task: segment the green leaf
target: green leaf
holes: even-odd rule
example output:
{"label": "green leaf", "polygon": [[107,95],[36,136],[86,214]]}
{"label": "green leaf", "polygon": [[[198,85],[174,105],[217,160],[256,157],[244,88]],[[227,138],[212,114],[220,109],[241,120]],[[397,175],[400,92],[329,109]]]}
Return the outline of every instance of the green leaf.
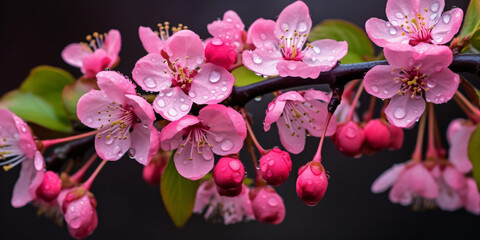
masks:
{"label": "green leaf", "polygon": [[232,75],[234,76],[235,80],[234,86],[235,86],[239,87],[249,85],[258,82],[262,81],[266,79],[261,76],[256,75],[255,73],[244,66],[242,66],[237,68],[232,71]]}
{"label": "green leaf", "polygon": [[182,228],[191,216],[194,206],[196,193],[199,185],[199,181],[194,181],[184,178],[177,171],[173,159],[174,153],[167,164],[161,178],[160,190],[164,204],[172,220],[176,227]]}
{"label": "green leaf", "polygon": [[40,97],[30,92],[24,92],[17,90],[9,92],[0,99],[0,108],[6,108],[10,110],[24,120],[35,123],[37,124],[54,130],[66,132],[72,130],[69,122],[63,121],[66,119],[60,119],[52,105],[50,104]]}
{"label": "green leaf", "polygon": [[480,191],[480,138],[480,124],[474,131],[471,136],[469,141],[468,148],[468,156],[473,166],[473,177],[475,180]]}
{"label": "green leaf", "polygon": [[63,90],[62,95],[63,100],[63,104],[67,113],[68,117],[73,120],[78,120],[77,113],[77,103],[81,96],[88,92],[92,89],[99,89],[97,84],[96,79],[81,78],[76,81],[68,84],[67,84]]}
{"label": "green leaf", "polygon": [[464,22],[463,26],[460,32],[460,35],[461,39],[465,38],[466,36],[475,32],[480,26],[480,0],[471,0],[466,13],[465,15]]}
{"label": "green leaf", "polygon": [[322,39],[333,39],[339,41],[347,41],[348,45],[348,54],[340,61],[344,64],[363,62],[368,61],[374,58],[374,49],[372,44],[365,32],[361,29],[355,25],[349,22],[342,20],[325,20],[319,24],[314,27],[310,33],[308,40],[311,42]]}
{"label": "green leaf", "polygon": [[470,44],[477,50],[479,50],[480,48],[480,28],[478,28],[472,35],[469,41],[470,41]]}

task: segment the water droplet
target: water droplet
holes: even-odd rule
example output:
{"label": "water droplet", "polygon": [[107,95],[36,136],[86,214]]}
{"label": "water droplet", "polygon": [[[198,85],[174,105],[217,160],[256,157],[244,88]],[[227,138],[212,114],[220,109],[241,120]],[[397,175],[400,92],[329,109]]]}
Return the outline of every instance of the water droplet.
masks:
{"label": "water droplet", "polygon": [[221,88],[221,91],[225,92],[229,89],[225,86]]}
{"label": "water droplet", "polygon": [[385,95],[388,94],[389,94],[389,92],[386,88],[383,92]]}
{"label": "water droplet", "polygon": [[181,104],[183,105],[180,105],[180,109],[183,111],[188,111],[189,110],[189,106],[185,104]]}
{"label": "water droplet", "polygon": [[229,162],[229,166],[231,170],[236,171],[238,171],[240,168],[240,163],[239,165],[238,161],[235,161],[233,160]]}
{"label": "water droplet", "polygon": [[443,22],[446,24],[448,24],[450,22],[451,18],[452,17],[448,14],[444,14],[442,18]]}
{"label": "water droplet", "polygon": [[106,140],[104,140],[106,145],[111,145],[113,143],[114,139],[114,137],[110,136],[109,138],[105,137],[104,139]]}
{"label": "water droplet", "polygon": [[430,10],[434,12],[438,11],[440,5],[437,1],[436,3],[432,4],[430,8]]}
{"label": "water droplet", "polygon": [[269,177],[272,177],[273,174],[272,171],[268,170],[266,174],[268,178]]}
{"label": "water droplet", "polygon": [[136,158],[135,157],[136,151],[134,148],[130,148],[128,152],[129,157],[132,159]]}
{"label": "water droplet", "polygon": [[215,137],[215,141],[220,142],[224,139],[223,136],[219,135],[218,135],[216,136]]}
{"label": "water droplet", "polygon": [[217,100],[223,99],[225,96],[226,95],[221,94],[217,96]]}
{"label": "water droplet", "polygon": [[371,91],[375,93],[378,93],[379,91],[378,87],[376,85],[372,85],[374,86],[371,86]]}
{"label": "water droplet", "polygon": [[120,145],[119,147],[118,145],[114,147],[113,153],[116,155],[121,156],[123,155],[122,150],[120,147]]}
{"label": "water droplet", "polygon": [[396,15],[395,16],[400,19],[403,19],[404,18],[404,14],[400,13],[402,12],[398,12],[394,14]]}
{"label": "water droplet", "polygon": [[262,40],[266,40],[267,39],[267,35],[263,33],[261,33],[260,37]]}
{"label": "water droplet", "polygon": [[443,68],[444,67],[440,64],[436,64],[434,67],[434,69],[436,72],[440,72]]}
{"label": "water droplet", "polygon": [[287,68],[291,70],[295,70],[296,68],[296,64],[293,62],[291,62],[287,64]]}
{"label": "water droplet", "polygon": [[144,83],[146,87],[151,88],[155,88],[157,86],[155,80],[153,78],[149,77],[148,77],[144,79],[143,82]]}
{"label": "water droplet", "polygon": [[172,108],[171,107],[168,111],[169,115],[174,116],[176,116],[178,114],[176,110]]}
{"label": "water droplet", "polygon": [[355,129],[351,127],[349,127],[347,128],[345,133],[346,137],[351,139],[355,138],[357,134],[356,133]]}
{"label": "water droplet", "polygon": [[215,38],[211,41],[212,45],[214,45],[219,46],[223,44],[223,41],[219,38]]}
{"label": "water droplet", "polygon": [[263,60],[262,59],[257,53],[253,52],[252,55],[252,59],[254,63],[258,64],[262,63]]}
{"label": "water droplet", "polygon": [[274,166],[275,162],[273,159],[269,161],[268,160],[268,165],[273,166]]}
{"label": "water droplet", "polygon": [[184,160],[182,163],[185,165],[188,165],[189,161],[188,160]]}
{"label": "water droplet", "polygon": [[314,48],[313,46],[313,52],[314,50],[315,54],[318,54],[316,55],[320,54],[321,51],[320,48],[319,48],[315,46]]}
{"label": "water droplet", "polygon": [[397,34],[397,30],[394,28],[390,28],[389,32],[392,36],[393,35]]}
{"label": "water droplet", "polygon": [[203,97],[204,100],[207,100],[208,98],[207,94],[206,96],[205,94]]}
{"label": "water droplet", "polygon": [[171,97],[173,95],[173,91],[169,91],[171,92],[167,92],[166,95],[167,97]]}
{"label": "water droplet", "polygon": [[195,98],[196,96],[196,95],[192,90],[191,92],[190,90],[189,95],[191,98]]}
{"label": "water droplet", "polygon": [[201,57],[197,57],[196,61],[198,65],[199,64],[202,64],[203,62],[203,58]]}
{"label": "water droplet", "polygon": [[163,99],[159,99],[157,102],[157,105],[162,108],[166,106],[165,101]]}
{"label": "water droplet", "polygon": [[274,207],[278,205],[278,200],[272,197],[270,199],[269,197],[268,203],[269,205],[274,206]]}
{"label": "water droplet", "polygon": [[438,84],[436,82],[428,81],[427,83],[427,87],[429,88],[433,88]]}
{"label": "water droplet", "polygon": [[86,119],[86,123],[89,124],[93,122],[93,119],[91,117],[87,117]]}
{"label": "water droplet", "polygon": [[330,56],[326,58],[328,59],[326,60],[331,61],[335,59],[333,56]]}
{"label": "water droplet", "polygon": [[228,140],[224,141],[221,145],[221,149],[224,151],[228,151],[232,149],[234,145],[233,144],[230,140]]}
{"label": "water droplet", "polygon": [[223,80],[222,85],[226,85],[227,83],[228,82],[224,81]]}
{"label": "water droplet", "polygon": [[211,90],[211,93],[214,94],[215,94],[216,91],[215,90]]}
{"label": "water droplet", "polygon": [[432,21],[436,19],[437,15],[435,12],[434,14],[430,15],[430,20],[432,20]]}
{"label": "water droplet", "polygon": [[300,22],[298,25],[298,32],[304,32],[306,31],[308,27],[306,23],[304,22]]}
{"label": "water droplet", "polygon": [[[398,25],[397,21],[391,21],[391,24],[394,26],[398,26]],[[389,27],[391,26],[386,26]]]}
{"label": "water droplet", "polygon": [[209,79],[211,83],[215,83],[219,81],[221,76],[221,74],[220,73],[216,71],[212,71],[210,74],[210,78]]}
{"label": "water droplet", "polygon": [[227,22],[231,22],[234,21],[230,18],[227,18],[226,20]]}
{"label": "water droplet", "polygon": [[262,96],[258,96],[254,98],[254,101],[258,102],[262,100]]}
{"label": "water droplet", "polygon": [[400,108],[397,108],[394,112],[394,117],[398,119],[401,119],[405,117],[406,116],[406,112],[404,108],[398,107]]}

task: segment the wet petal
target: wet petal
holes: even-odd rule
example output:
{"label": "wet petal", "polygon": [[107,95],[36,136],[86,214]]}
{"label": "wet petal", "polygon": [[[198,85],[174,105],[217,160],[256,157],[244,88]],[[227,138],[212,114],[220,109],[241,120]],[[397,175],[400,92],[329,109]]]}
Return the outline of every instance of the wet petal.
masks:
{"label": "wet petal", "polygon": [[148,165],[148,164],[152,158],[157,152],[159,148],[159,135],[157,129],[152,125],[148,126],[141,123],[137,123],[133,125],[133,130],[130,137],[132,138],[130,152],[135,159],[140,163],[144,165]]}
{"label": "wet petal", "polygon": [[316,66],[320,67],[320,71],[328,71],[332,69],[337,63],[341,59],[345,56],[348,50],[348,45],[346,41],[337,41],[329,39],[316,40],[309,45],[313,46],[305,49],[304,54],[302,61],[312,66]]}
{"label": "wet petal", "polygon": [[[405,21],[405,19],[409,19],[414,18],[416,17],[416,13],[418,13],[419,1],[417,0],[388,0],[386,6],[386,14],[389,21],[393,23],[395,22],[400,23],[400,21]],[[398,24],[393,24],[396,25]]]}
{"label": "wet petal", "polygon": [[297,154],[303,151],[305,144],[305,139],[306,137],[305,130],[300,124],[299,120],[292,120],[287,123],[286,117],[285,115],[279,118],[277,122],[277,126],[281,142],[285,149],[293,154]]}
{"label": "wet petal", "polygon": [[196,116],[187,115],[182,118],[176,121],[171,122],[161,130],[160,139],[161,148],[166,151],[173,150],[180,146],[184,132],[187,127],[192,126],[200,122]]}
{"label": "wet petal", "polygon": [[158,35],[151,30],[151,28],[147,27],[140,26],[138,31],[140,39],[145,50],[149,53],[155,53],[160,54],[161,51],[164,45],[163,41],[162,41]]}
{"label": "wet petal", "polygon": [[276,98],[270,103],[269,104],[266,113],[264,121],[264,131],[269,131],[271,126],[274,122],[276,122],[283,112],[285,105],[286,101],[278,100],[278,98]]}
{"label": "wet petal", "polygon": [[111,57],[114,63],[117,61],[119,52],[121,47],[121,38],[120,33],[117,29],[113,29],[108,32],[108,33],[105,39],[105,44],[104,46],[106,51]]}
{"label": "wet petal", "polygon": [[274,31],[276,23],[272,20],[269,20],[261,18],[255,21],[249,28],[247,38],[247,42],[254,44],[256,48],[279,51],[279,39],[275,36]]}
{"label": "wet petal", "polygon": [[65,47],[63,51],[62,52],[62,57],[64,61],[73,66],[78,67],[82,67],[83,63],[83,59],[87,56],[91,54],[93,54],[89,49],[88,47],[81,44],[76,43],[72,43]]}
{"label": "wet petal", "polygon": [[179,119],[188,114],[192,106],[192,99],[183,92],[181,88],[177,87],[169,88],[165,90],[161,91],[154,101],[153,107],[157,113],[158,113],[164,118],[170,121],[174,121]]}
{"label": "wet petal", "polygon": [[170,87],[172,84],[172,76],[170,73],[171,71],[168,67],[164,62],[164,58],[158,54],[151,53],[142,58],[138,60],[133,71],[132,72],[132,76],[135,81],[143,90],[147,91],[158,92],[165,89]]}
{"label": "wet petal", "polygon": [[438,104],[444,103],[450,100],[453,96],[457,90],[459,85],[460,79],[458,74],[454,73],[448,68],[445,68],[440,71],[432,74],[428,77],[427,87],[428,85],[429,89],[425,93],[426,101]]}
{"label": "wet petal", "polygon": [[400,80],[397,82],[394,81],[394,78],[398,77],[398,70],[392,71],[393,67],[386,65],[379,65],[374,67],[365,74],[364,81],[364,86],[366,91],[370,94],[374,96],[379,98],[386,99],[391,98],[397,94],[401,87]]}
{"label": "wet petal", "polygon": [[308,35],[310,31],[312,25],[312,21],[309,12],[308,6],[304,2],[300,1],[296,1],[283,9],[278,18],[276,22],[275,30],[275,34],[279,40],[281,36],[289,37],[293,36],[295,31],[296,32],[301,35],[306,34]]}
{"label": "wet petal", "polygon": [[192,82],[190,92],[189,90],[189,95],[192,99],[192,101],[198,104],[213,104],[218,103],[222,101],[228,97],[231,93],[235,80],[232,74],[224,68],[211,63],[203,64],[198,74],[194,78]]}
{"label": "wet petal", "polygon": [[198,180],[204,176],[214,167],[214,163],[212,151],[207,145],[203,148],[198,147],[197,145],[193,146],[191,141],[188,141],[183,147],[178,149],[174,157],[174,161],[176,168],[180,175],[191,180]]}
{"label": "wet petal", "polygon": [[275,50],[269,50],[265,48],[258,48],[253,51],[249,50],[242,53],[243,64],[249,69],[256,73],[261,74],[268,76],[273,76],[279,74],[276,68],[277,63],[282,59],[282,52]]}
{"label": "wet petal", "polygon": [[188,67],[188,69],[194,69],[198,66],[203,63],[205,59],[204,52],[204,48],[203,43],[198,35],[193,32],[189,30],[181,30],[172,35],[165,43],[164,51],[168,54],[171,62],[175,62],[179,65],[183,67]]}
{"label": "wet petal", "polygon": [[[384,47],[390,43],[408,43],[409,39],[406,35],[402,35],[403,29],[397,25],[397,26],[393,25],[389,22],[376,18],[369,18],[365,24],[365,28],[368,35],[371,40],[377,45],[381,47]],[[396,21],[401,23],[401,20]]]}
{"label": "wet petal", "polygon": [[[433,43],[438,44],[444,44],[448,42],[453,38],[460,28],[463,18],[463,11],[459,8],[455,8],[451,10],[443,13],[438,21],[432,30],[431,34],[433,39]],[[440,17],[440,14],[437,16]]]}
{"label": "wet petal", "polygon": [[413,99],[408,95],[394,95],[389,104],[385,110],[385,112],[390,123],[398,127],[404,128],[413,125],[420,117],[423,113],[425,109],[425,103],[422,97],[414,97]]}
{"label": "wet petal", "polygon": [[136,89],[135,91],[136,86],[129,80],[126,77],[115,71],[103,71],[99,73],[98,72],[97,76],[97,82],[100,88],[111,100],[120,104],[124,104],[126,100],[124,96],[128,94],[132,95],[136,95]]}
{"label": "wet petal", "polygon": [[99,134],[95,139],[95,148],[98,156],[104,160],[111,161],[115,161],[119,159],[128,151],[131,146],[131,133],[126,129],[124,133],[116,132],[109,132],[110,124],[99,129]]}
{"label": "wet petal", "polygon": [[112,115],[123,114],[120,110],[113,106],[111,99],[102,91],[96,90],[92,90],[88,93],[83,95],[79,100],[77,106],[77,115],[80,121],[85,125],[91,128],[99,128],[110,124]]}

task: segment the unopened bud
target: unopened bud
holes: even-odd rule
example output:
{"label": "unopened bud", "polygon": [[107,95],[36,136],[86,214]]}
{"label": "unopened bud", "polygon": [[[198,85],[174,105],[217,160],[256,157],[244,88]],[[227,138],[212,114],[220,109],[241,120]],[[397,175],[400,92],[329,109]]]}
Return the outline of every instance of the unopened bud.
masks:
{"label": "unopened bud", "polygon": [[313,206],[317,204],[323,197],[327,189],[328,185],[328,180],[325,171],[323,167],[320,163],[314,162],[310,162],[300,168],[298,173],[299,175],[297,179],[296,186],[296,190],[297,194],[302,201],[309,206]]}
{"label": "unopened bud", "polygon": [[362,145],[365,139],[365,135],[363,131],[357,123],[350,120],[349,122],[338,125],[336,133],[333,138],[335,146],[337,147],[337,149],[346,155],[351,156],[357,156],[361,155],[362,151]]}
{"label": "unopened bud", "polygon": [[268,187],[264,186],[250,190],[250,198],[252,202],[252,207],[254,215],[256,220],[262,222],[276,224],[280,224],[283,220],[285,216],[285,207],[282,198],[277,194],[273,188]]}
{"label": "unopened bud", "polygon": [[373,119],[368,122],[365,126],[363,130],[365,135],[365,143],[368,148],[373,151],[376,152],[384,150],[390,145],[391,139],[391,134],[386,122],[385,124],[382,120],[378,119]]}
{"label": "unopened bud", "polygon": [[292,168],[292,164],[290,156],[287,152],[283,151],[278,148],[274,148],[266,154],[261,157],[259,161],[259,166],[262,173],[263,179],[269,184],[273,186],[278,186],[285,182],[289,175]]}
{"label": "unopened bud", "polygon": [[38,188],[36,189],[36,193],[37,197],[38,197],[46,202],[50,202],[55,199],[56,199],[60,192],[62,187],[62,181],[57,174],[51,171],[47,171],[44,175],[42,182]]}
{"label": "unopened bud", "polygon": [[222,191],[218,190],[220,195],[229,196],[235,196],[241,193],[242,186],[245,175],[245,170],[242,162],[238,159],[227,157],[222,157],[215,166],[213,170],[213,177],[218,189],[224,190]]}
{"label": "unopened bud", "polygon": [[231,41],[225,39],[219,38],[214,38],[210,41],[209,41],[205,48],[205,52],[206,62],[209,63],[209,62],[219,66],[221,66],[227,69],[231,67],[235,62],[237,58],[236,47]]}

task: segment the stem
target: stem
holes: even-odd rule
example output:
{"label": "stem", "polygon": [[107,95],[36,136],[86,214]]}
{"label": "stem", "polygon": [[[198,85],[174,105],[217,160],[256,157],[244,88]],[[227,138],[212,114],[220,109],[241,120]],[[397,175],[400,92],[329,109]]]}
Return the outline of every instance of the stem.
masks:
{"label": "stem", "polygon": [[[480,110],[479,110],[474,106],[472,104],[463,94],[458,91],[457,90],[454,96],[454,99],[457,103],[468,116],[470,119],[476,123],[480,122]],[[463,106],[460,105],[464,104],[463,105]]]}
{"label": "stem", "polygon": [[416,162],[420,162],[422,158],[422,149],[425,126],[426,118],[426,113],[424,112],[421,118],[420,123],[418,130],[416,146],[413,154],[412,155],[412,160]]}
{"label": "stem", "polygon": [[446,151],[441,142],[441,137],[438,125],[438,124],[436,117],[434,122],[435,132],[435,145],[437,152],[439,158],[445,158],[446,156]]}
{"label": "stem", "polygon": [[348,122],[352,120],[352,117],[356,106],[358,102],[364,87],[363,84],[363,82],[361,82],[359,88],[357,90],[355,97],[353,101],[350,109],[345,119],[346,122]]}
{"label": "stem", "polygon": [[250,136],[246,142],[247,144],[247,149],[250,154],[252,161],[253,165],[254,163],[255,173],[255,179],[256,179],[255,183],[258,187],[259,184],[263,184],[264,182],[262,178],[262,174],[258,166],[258,160],[253,148],[252,141],[251,137]]}
{"label": "stem", "polygon": [[372,96],[371,96],[368,110],[366,114],[364,116],[364,122],[368,122],[373,118],[373,114],[375,106],[376,101],[376,97]]}
{"label": "stem", "polygon": [[80,169],[74,174],[69,178],[74,181],[79,182],[82,180],[85,173],[88,169],[93,163],[97,158],[98,156],[95,152]]}
{"label": "stem", "polygon": [[246,126],[249,134],[253,142],[260,153],[262,155],[264,155],[266,151],[265,150],[259,143],[255,136],[253,131],[250,125],[247,113],[245,109],[243,107],[241,110],[243,116],[245,120]]}
{"label": "stem", "polygon": [[82,184],[82,188],[86,189],[85,190],[89,191],[94,180],[98,174],[107,162],[108,161],[103,160],[97,167],[90,177]]}
{"label": "stem", "polygon": [[66,142],[84,138],[90,136],[97,134],[99,132],[96,130],[94,131],[93,131],[77,135],[64,138],[55,139],[49,140],[42,140],[41,142],[43,146],[45,149],[53,145]]}
{"label": "stem", "polygon": [[434,111],[434,107],[432,103],[427,103],[428,111],[428,119],[429,117],[428,125],[428,144],[426,154],[426,158],[437,159],[438,157],[437,151],[436,151],[434,135],[435,116]]}
{"label": "stem", "polygon": [[331,118],[333,114],[334,113],[329,112],[327,115],[326,120],[319,144],[319,145],[312,161],[315,162],[321,163],[321,152],[323,144],[325,137],[326,132]]}

